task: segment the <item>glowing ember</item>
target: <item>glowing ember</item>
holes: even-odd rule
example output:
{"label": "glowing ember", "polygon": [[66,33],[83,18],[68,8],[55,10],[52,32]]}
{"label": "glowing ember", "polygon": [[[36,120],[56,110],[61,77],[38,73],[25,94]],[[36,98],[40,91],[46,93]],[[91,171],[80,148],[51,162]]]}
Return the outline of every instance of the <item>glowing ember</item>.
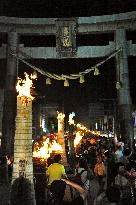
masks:
{"label": "glowing ember", "polygon": [[74,140],[74,146],[76,147],[80,142],[83,136],[83,134],[82,136],[79,130],[76,134],[76,136]]}
{"label": "glowing ember", "polygon": [[37,143],[34,144],[34,148],[33,155],[34,158],[38,158],[47,159],[49,156],[50,158],[51,153],[55,152],[58,153],[63,153],[63,150],[60,144],[58,144],[54,139],[51,143],[49,140],[49,138],[47,138],[44,142],[43,140],[43,144],[40,148]]}
{"label": "glowing ember", "polygon": [[25,105],[31,101],[32,99],[33,101],[33,98],[30,93],[30,88],[32,87],[33,83],[32,84],[32,79],[30,79],[28,74],[26,72],[25,75],[25,79],[23,80],[19,78],[16,86],[17,92],[19,92],[18,97],[20,97],[21,100],[23,105]]}

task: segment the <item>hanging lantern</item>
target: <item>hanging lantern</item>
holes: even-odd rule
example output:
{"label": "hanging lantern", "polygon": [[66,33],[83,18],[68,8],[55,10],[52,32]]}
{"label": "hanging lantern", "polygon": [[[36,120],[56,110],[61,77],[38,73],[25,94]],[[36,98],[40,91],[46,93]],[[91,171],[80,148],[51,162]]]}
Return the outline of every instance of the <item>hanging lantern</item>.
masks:
{"label": "hanging lantern", "polygon": [[66,87],[70,86],[69,85],[69,81],[66,79],[65,78],[64,85]]}
{"label": "hanging lantern", "polygon": [[31,79],[37,79],[38,77],[37,76],[37,72],[35,70],[31,76]]}
{"label": "hanging lantern", "polygon": [[94,69],[94,74],[95,76],[100,74],[99,70],[96,66]]}
{"label": "hanging lantern", "polygon": [[121,87],[121,84],[118,80],[118,82],[116,82],[116,88],[118,91]]}
{"label": "hanging lantern", "polygon": [[50,78],[46,78],[46,85],[50,85],[51,83],[51,79]]}
{"label": "hanging lantern", "polygon": [[83,74],[82,76],[81,74],[79,82],[82,83],[86,82],[85,81]]}

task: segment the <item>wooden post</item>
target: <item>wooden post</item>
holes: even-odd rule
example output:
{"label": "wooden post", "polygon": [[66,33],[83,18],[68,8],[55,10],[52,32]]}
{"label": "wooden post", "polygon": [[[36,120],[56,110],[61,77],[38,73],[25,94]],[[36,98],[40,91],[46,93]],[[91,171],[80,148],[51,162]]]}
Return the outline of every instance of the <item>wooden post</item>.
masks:
{"label": "wooden post", "polygon": [[74,129],[74,125],[72,124],[70,125],[69,126],[69,141],[70,151],[69,155],[70,153],[70,158],[74,158],[75,157],[75,153],[74,142],[74,134],[73,136]]}
{"label": "wooden post", "polygon": [[73,168],[74,170],[75,162],[75,154],[74,139],[74,121],[73,116],[70,112],[69,117],[69,157],[70,161],[69,161],[71,168]]}
{"label": "wooden post", "polygon": [[58,112],[58,119],[57,117],[58,121],[58,135],[57,142],[61,145],[63,150],[62,157],[62,161],[65,166],[67,166],[67,161],[65,147],[64,132],[64,122],[65,114],[61,113]]}

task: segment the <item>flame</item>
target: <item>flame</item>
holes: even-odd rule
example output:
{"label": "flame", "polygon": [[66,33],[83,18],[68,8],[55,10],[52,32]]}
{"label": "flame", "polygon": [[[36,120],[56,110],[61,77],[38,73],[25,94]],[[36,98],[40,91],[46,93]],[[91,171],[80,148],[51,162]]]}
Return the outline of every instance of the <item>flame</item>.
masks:
{"label": "flame", "polygon": [[57,115],[57,119],[61,121],[65,118],[65,114],[63,113],[57,112],[58,116]]}
{"label": "flame", "polygon": [[28,103],[29,102],[34,99],[30,93],[30,88],[31,88],[33,84],[32,79],[30,79],[31,77],[29,79],[29,75],[27,73],[23,73],[25,74],[25,78],[24,80],[20,78],[18,78],[18,79],[16,87],[18,94],[19,92],[18,97],[20,97],[21,100],[23,105]]}
{"label": "flame", "polygon": [[77,133],[76,131],[76,136],[74,140],[74,146],[76,147],[80,142],[83,136],[83,134],[82,136],[80,131],[78,131]]}
{"label": "flame", "polygon": [[90,130],[87,128],[83,125],[79,123],[78,122],[77,127],[78,129],[88,132]]}
{"label": "flame", "polygon": [[49,140],[49,138],[47,138],[44,142],[43,140],[43,144],[40,148],[37,143],[34,144],[34,148],[33,155],[34,158],[38,158],[47,159],[49,156],[50,158],[51,153],[55,152],[58,153],[63,153],[63,150],[60,144],[58,144],[54,139],[51,143]]}
{"label": "flame", "polygon": [[63,150],[60,144],[59,144],[54,140],[52,145],[49,150],[51,154],[53,151],[58,152],[63,152]]}

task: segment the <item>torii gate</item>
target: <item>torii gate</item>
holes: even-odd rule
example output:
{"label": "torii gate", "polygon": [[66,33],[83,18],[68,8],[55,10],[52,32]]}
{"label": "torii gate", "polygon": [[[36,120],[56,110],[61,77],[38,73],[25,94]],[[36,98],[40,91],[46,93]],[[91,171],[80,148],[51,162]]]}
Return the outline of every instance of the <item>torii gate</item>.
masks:
{"label": "torii gate", "polygon": [[[136,30],[136,11],[131,12],[104,16],[81,17],[64,19],[50,18],[30,18],[0,17],[0,33],[7,33],[8,37],[8,42],[0,47],[0,58],[7,58],[7,73],[4,91],[3,125],[2,134],[2,148],[3,156],[12,153],[12,147],[15,127],[14,124],[16,105],[15,87],[17,71],[17,59],[11,54],[11,50],[15,52],[13,53],[21,58],[25,58],[20,52],[27,53],[26,57],[45,59],[78,58],[92,58],[108,56],[113,51],[120,49],[120,51],[116,55],[116,64],[117,82],[119,80],[122,84],[121,88],[117,90],[118,94],[118,101],[120,113],[120,122],[122,135],[125,136],[126,143],[127,143],[133,152],[134,146],[133,129],[131,115],[131,109],[132,105],[129,86],[128,63],[128,55],[136,56],[136,44],[132,44],[132,41],[127,41],[126,36],[126,31],[131,30]],[[85,34],[94,34],[97,33],[114,33],[114,41],[105,46],[82,46],[76,47],[76,34],[84,35]],[[19,43],[19,37],[22,35],[56,35],[56,47],[26,47]]]}

